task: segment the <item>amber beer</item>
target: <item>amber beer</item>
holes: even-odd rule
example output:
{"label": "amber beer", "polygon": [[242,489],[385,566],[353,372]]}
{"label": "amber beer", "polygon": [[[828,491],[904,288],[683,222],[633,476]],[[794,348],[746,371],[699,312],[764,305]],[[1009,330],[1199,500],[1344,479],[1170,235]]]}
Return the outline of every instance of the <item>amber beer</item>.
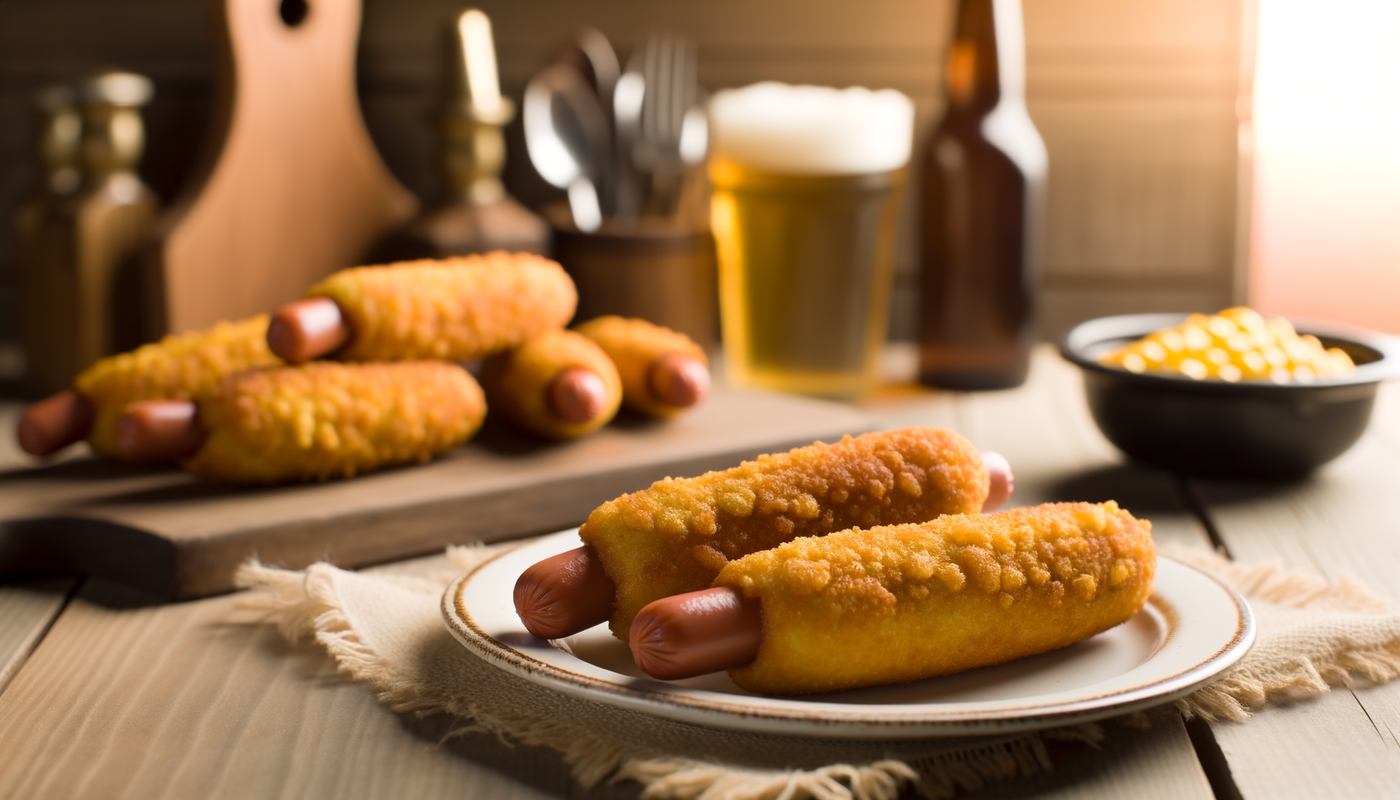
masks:
{"label": "amber beer", "polygon": [[[711,221],[718,247],[721,315],[726,365],[732,384],[837,398],[855,397],[872,388],[877,378],[879,351],[886,337],[898,204],[906,178],[905,168],[912,136],[912,105],[898,93],[760,85],[732,93],[720,93],[712,107],[715,147],[709,170],[713,188]],[[762,101],[725,103],[726,95],[747,92],[765,95]]]}

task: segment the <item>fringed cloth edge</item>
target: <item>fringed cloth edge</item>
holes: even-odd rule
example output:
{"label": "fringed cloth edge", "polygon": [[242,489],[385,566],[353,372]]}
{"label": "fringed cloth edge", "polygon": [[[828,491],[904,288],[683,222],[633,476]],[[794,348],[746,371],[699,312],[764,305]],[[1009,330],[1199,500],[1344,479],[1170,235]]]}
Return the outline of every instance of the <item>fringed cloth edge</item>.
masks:
{"label": "fringed cloth edge", "polygon": [[1354,687],[1388,681],[1400,676],[1400,625],[1396,607],[1350,577],[1331,582],[1300,571],[1286,569],[1278,560],[1257,564],[1238,564],[1209,551],[1175,546],[1163,546],[1160,553],[1220,577],[1256,605],[1269,604],[1288,609],[1316,611],[1323,614],[1354,615],[1359,621],[1372,616],[1397,633],[1374,635],[1365,643],[1336,631],[1330,639],[1326,636],[1261,638],[1247,658],[1215,682],[1174,703],[1187,719],[1198,716],[1210,721],[1223,719],[1241,723],[1270,701],[1311,699],[1329,691],[1332,686]]}
{"label": "fringed cloth edge", "polygon": [[[1089,723],[976,744],[909,761],[886,759],[860,764],[837,763],[814,769],[753,769],[676,756],[632,756],[567,723],[501,713],[469,698],[440,696],[403,680],[393,664],[386,663],[361,641],[343,612],[335,591],[333,567],[320,563],[301,571],[288,571],[251,561],[238,568],[236,585],[253,590],[239,605],[277,627],[290,642],[312,638],[330,652],[342,672],[373,687],[380,701],[395,711],[427,715],[447,713],[465,721],[451,736],[480,730],[519,744],[546,746],[561,752],[575,779],[585,788],[631,780],[643,785],[642,800],[896,800],[906,785],[913,785],[924,798],[944,800],[1000,780],[1033,775],[1053,768],[1046,747],[1047,740],[1098,744],[1105,738],[1100,726]],[[480,561],[484,547],[449,547],[448,560],[464,571]],[[428,589],[430,581],[389,575],[383,578],[410,588]]]}

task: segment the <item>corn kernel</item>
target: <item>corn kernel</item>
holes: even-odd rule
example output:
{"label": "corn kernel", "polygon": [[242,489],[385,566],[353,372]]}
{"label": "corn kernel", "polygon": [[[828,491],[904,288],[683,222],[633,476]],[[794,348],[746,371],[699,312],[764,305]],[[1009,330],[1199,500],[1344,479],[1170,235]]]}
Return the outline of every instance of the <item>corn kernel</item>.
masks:
{"label": "corn kernel", "polygon": [[1209,333],[1203,328],[1198,325],[1192,324],[1188,324],[1181,333],[1186,345],[1187,350],[1193,352],[1205,350],[1214,343]]}
{"label": "corn kernel", "polygon": [[1147,361],[1160,363],[1166,361],[1169,355],[1166,348],[1159,342],[1149,340],[1143,343],[1138,355]]}
{"label": "corn kernel", "polygon": [[1100,363],[1132,371],[1184,376],[1196,380],[1211,378],[1232,382],[1243,380],[1266,380],[1277,383],[1306,383],[1350,374],[1356,368],[1349,356],[1338,348],[1327,349],[1321,340],[1310,334],[1299,335],[1288,321],[1281,318],[1267,320],[1247,307],[1235,307],[1212,317],[1194,313],[1174,328],[1156,332],[1100,357]]}
{"label": "corn kernel", "polygon": [[1181,373],[1194,380],[1202,380],[1209,377],[1209,371],[1205,363],[1195,358],[1184,358],[1177,367]]}

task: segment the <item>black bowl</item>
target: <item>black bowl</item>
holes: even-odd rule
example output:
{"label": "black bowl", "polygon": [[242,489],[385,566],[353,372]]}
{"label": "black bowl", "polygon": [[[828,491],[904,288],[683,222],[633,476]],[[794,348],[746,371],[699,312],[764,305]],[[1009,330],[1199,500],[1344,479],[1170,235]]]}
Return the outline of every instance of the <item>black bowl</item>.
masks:
{"label": "black bowl", "polygon": [[1353,375],[1306,384],[1238,383],[1134,373],[1098,364],[1100,354],[1153,332],[1182,323],[1187,314],[1137,314],[1102,318],[1081,323],[1059,339],[1062,356],[1082,368],[1090,412],[1104,435],[1130,457],[1177,472],[1208,477],[1285,479],[1299,477],[1342,454],[1358,440],[1368,424],[1379,382],[1400,376],[1400,340],[1378,333],[1333,324],[1294,320],[1298,332],[1315,334],[1326,346],[1344,349],[1358,366]]}

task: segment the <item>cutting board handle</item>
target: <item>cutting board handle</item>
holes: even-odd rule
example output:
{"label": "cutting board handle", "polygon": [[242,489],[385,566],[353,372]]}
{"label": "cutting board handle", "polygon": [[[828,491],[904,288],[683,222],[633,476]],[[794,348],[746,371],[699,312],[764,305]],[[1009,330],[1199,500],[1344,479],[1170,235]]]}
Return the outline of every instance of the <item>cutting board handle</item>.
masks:
{"label": "cutting board handle", "polygon": [[194,182],[163,219],[151,248],[152,334],[190,330],[267,311],[302,295],[312,283],[334,270],[356,265],[378,238],[413,215],[418,201],[393,177],[372,145],[356,96],[355,57],[361,14],[360,0],[215,0],[212,4],[220,47],[219,92],[211,145]]}

